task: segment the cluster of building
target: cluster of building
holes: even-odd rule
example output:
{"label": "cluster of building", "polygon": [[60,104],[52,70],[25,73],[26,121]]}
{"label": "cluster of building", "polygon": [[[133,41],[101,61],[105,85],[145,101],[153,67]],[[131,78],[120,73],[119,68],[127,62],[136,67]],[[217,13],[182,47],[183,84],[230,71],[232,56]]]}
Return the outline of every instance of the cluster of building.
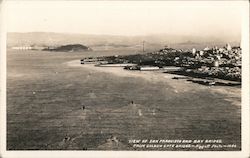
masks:
{"label": "cluster of building", "polygon": [[214,47],[210,48],[207,47],[202,50],[197,50],[194,48],[191,50],[178,50],[171,48],[167,47],[158,51],[144,54],[140,54],[119,56],[118,55],[114,56],[100,57],[90,59],[86,58],[81,60],[81,63],[91,63],[108,64],[136,64],[134,65],[128,65],[124,68],[130,70],[152,71],[157,70],[176,71],[180,72],[181,71],[187,75],[192,75],[204,77],[211,77],[232,80],[241,81],[241,67],[242,55],[240,47],[231,47],[228,43],[225,47],[221,48]]}
{"label": "cluster of building", "polygon": [[234,80],[241,81],[241,73],[242,53],[240,47],[231,47],[228,43],[225,47],[221,48],[214,47],[210,48],[207,47],[202,50],[197,50],[194,48],[191,50],[184,51],[182,50],[175,50],[171,48],[165,48],[157,52],[149,54],[153,57],[158,56],[158,58],[154,62],[161,65],[170,65],[179,66],[185,68],[185,74],[190,74],[203,77],[212,77],[225,79],[230,80]]}
{"label": "cluster of building", "polygon": [[225,79],[239,81],[241,80],[241,69],[238,67],[208,67],[204,67],[203,65],[203,67],[190,71],[201,76],[208,77],[208,76],[212,77]]}
{"label": "cluster of building", "polygon": [[12,48],[12,49],[17,50],[32,50],[32,47],[30,46],[15,46],[13,47]]}
{"label": "cluster of building", "polygon": [[241,67],[242,57],[241,48],[239,47],[232,47],[228,44],[227,43],[226,47],[220,48],[215,47],[210,49],[208,48],[203,49],[205,50],[197,51],[193,49],[192,53],[196,62],[200,67],[192,70],[194,74],[195,73],[213,77],[225,79],[241,81]]}
{"label": "cluster of building", "polygon": [[16,50],[24,50],[22,51],[27,50],[42,50],[48,47],[42,46],[28,45],[26,46],[15,46],[11,47],[11,49]]}
{"label": "cluster of building", "polygon": [[194,55],[196,60],[197,58],[200,62],[212,64],[216,67],[221,66],[225,67],[227,66],[231,67],[238,66],[236,67],[241,67],[241,60],[242,56],[241,49],[240,47],[233,47],[233,48],[228,44],[227,43],[226,47],[220,48],[215,47],[210,49],[207,46],[204,50],[198,51],[197,52],[194,48],[192,51],[193,57]]}

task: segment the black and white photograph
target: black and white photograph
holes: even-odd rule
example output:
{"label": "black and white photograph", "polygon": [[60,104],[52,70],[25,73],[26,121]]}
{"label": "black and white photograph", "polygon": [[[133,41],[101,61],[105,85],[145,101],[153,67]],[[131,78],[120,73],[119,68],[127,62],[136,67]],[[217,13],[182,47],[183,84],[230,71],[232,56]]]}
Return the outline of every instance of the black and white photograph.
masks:
{"label": "black and white photograph", "polygon": [[[139,152],[141,157],[154,156],[184,156],[206,156],[205,154],[215,157],[233,157],[249,157],[249,2],[244,0],[240,1],[62,1],[20,1],[10,0],[1,2],[1,74],[1,157],[20,157],[24,155],[34,157],[48,156],[50,151],[55,156],[74,156],[74,152],[83,157],[90,152],[93,157],[98,151],[105,155],[117,153],[115,157],[135,157]],[[46,153],[35,154],[41,151]]]}

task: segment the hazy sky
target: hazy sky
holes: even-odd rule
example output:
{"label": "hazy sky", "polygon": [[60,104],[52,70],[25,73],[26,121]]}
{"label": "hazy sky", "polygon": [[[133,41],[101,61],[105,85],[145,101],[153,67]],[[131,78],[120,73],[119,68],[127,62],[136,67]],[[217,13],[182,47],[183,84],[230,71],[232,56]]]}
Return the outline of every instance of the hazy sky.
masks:
{"label": "hazy sky", "polygon": [[207,3],[191,1],[188,2],[182,1],[178,3],[172,1],[168,2],[161,1],[157,2],[143,1],[139,2],[127,1],[120,2],[110,1],[95,1],[91,2],[85,1],[74,1],[76,2],[59,1],[47,2],[49,1],[39,2],[40,1],[30,2],[28,1],[24,2],[13,1],[15,2],[7,2],[6,6],[7,32],[33,32],[37,31],[44,32],[63,32],[72,33],[95,34],[133,35],[159,34],[161,33],[183,35],[212,35],[229,34],[237,36],[240,35],[241,27],[241,7],[233,2],[222,1],[218,2],[211,1]]}

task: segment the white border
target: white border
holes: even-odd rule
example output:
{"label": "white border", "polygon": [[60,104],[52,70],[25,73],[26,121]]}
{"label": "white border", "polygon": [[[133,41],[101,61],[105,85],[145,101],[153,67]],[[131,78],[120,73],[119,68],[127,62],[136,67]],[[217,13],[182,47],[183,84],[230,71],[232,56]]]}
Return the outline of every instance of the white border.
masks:
{"label": "white border", "polygon": [[[1,105],[0,109],[1,127],[1,135],[0,139],[1,143],[0,149],[1,147],[0,157],[17,157],[22,158],[45,157],[81,157],[85,156],[90,158],[93,157],[145,157],[143,158],[152,157],[197,157],[201,158],[206,157],[220,157],[235,158],[250,157],[249,150],[249,86],[249,3],[247,0],[245,1],[204,1],[200,2],[196,1],[191,1],[187,2],[183,1],[175,2],[171,1],[166,2],[172,4],[177,5],[181,3],[182,6],[187,5],[192,5],[208,3],[209,4],[223,5],[227,2],[227,5],[234,5],[236,4],[242,6],[242,45],[243,59],[242,63],[243,67],[242,72],[242,151],[215,151],[211,152],[203,151],[149,151],[84,151],[6,151],[6,26],[4,22],[6,16],[3,16],[5,12],[5,5],[6,1],[2,1],[0,11],[1,28],[0,35],[1,41],[0,45],[1,51],[0,50],[1,74]],[[114,1],[105,1],[106,4],[119,3],[128,5],[132,3],[135,4],[140,5],[141,3],[146,4],[154,4],[165,3],[164,1],[160,1],[154,2],[150,1],[124,1],[120,2]],[[51,3],[60,3],[60,1],[54,1]]]}
{"label": "white border", "polygon": [[249,100],[250,97],[249,92],[249,66],[250,65],[249,62],[250,58],[249,57],[249,49],[250,51],[249,44],[250,33],[249,30],[250,26],[249,25],[249,20],[250,16],[249,9],[249,2],[248,2],[242,11],[243,16],[242,17],[242,31],[241,35],[242,41],[242,46],[241,44],[243,54],[242,59],[242,85],[242,101],[241,112],[242,116],[241,120],[242,126],[242,151],[245,153],[243,154],[247,154],[247,157],[250,157],[249,150],[250,146],[249,141]]}
{"label": "white border", "polygon": [[0,121],[1,119],[0,126],[0,157],[4,157],[4,153],[6,150],[6,127],[7,122],[6,121],[6,26],[4,22],[5,18],[5,1],[1,1],[0,4]]}

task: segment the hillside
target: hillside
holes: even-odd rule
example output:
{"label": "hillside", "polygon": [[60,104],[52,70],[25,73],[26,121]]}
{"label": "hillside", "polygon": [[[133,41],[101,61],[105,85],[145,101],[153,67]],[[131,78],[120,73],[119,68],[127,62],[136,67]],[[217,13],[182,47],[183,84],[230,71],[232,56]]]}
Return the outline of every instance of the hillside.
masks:
{"label": "hillside", "polygon": [[76,52],[87,51],[91,51],[92,49],[86,46],[79,44],[68,44],[70,45],[65,45],[57,47],[52,49],[48,48],[49,49],[45,49],[43,50],[49,51],[53,51],[68,52]]}

